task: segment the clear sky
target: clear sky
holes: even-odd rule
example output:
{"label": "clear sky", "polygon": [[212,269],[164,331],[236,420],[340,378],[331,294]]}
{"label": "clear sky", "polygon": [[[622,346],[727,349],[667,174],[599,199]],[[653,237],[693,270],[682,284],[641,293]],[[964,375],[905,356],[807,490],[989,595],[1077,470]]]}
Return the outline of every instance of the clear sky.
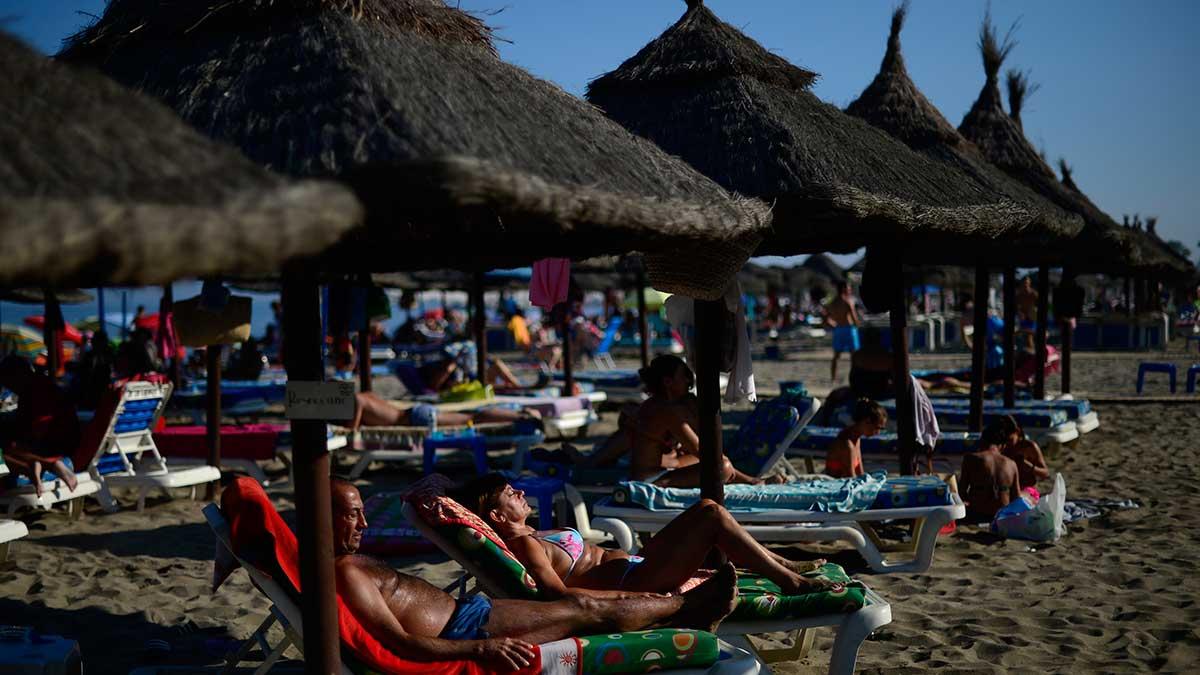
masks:
{"label": "clear sky", "polygon": [[[1018,45],[1007,65],[1032,70],[1033,80],[1042,85],[1022,113],[1027,136],[1053,161],[1063,155],[1075,167],[1075,182],[1103,209],[1119,221],[1124,213],[1160,216],[1160,235],[1185,242],[1196,258],[1200,234],[1200,88],[1200,2],[1193,0],[1055,0],[1006,0],[993,5],[993,16],[1003,29],[1019,18]],[[460,0],[464,10],[499,13],[486,17],[501,39],[500,50],[504,58],[581,96],[587,81],[614,68],[682,15],[685,4],[675,0]],[[885,0],[799,2],[795,0],[707,0],[707,4],[722,18],[788,60],[822,74],[813,91],[825,100],[843,107],[860,93],[877,71],[884,50],[892,3]],[[902,38],[909,71],[918,86],[955,126],[959,123],[982,87],[983,73],[976,42],[985,3],[981,0],[914,0]],[[103,10],[104,0],[5,0],[0,7],[5,26],[48,53],[56,51],[62,39]]]}

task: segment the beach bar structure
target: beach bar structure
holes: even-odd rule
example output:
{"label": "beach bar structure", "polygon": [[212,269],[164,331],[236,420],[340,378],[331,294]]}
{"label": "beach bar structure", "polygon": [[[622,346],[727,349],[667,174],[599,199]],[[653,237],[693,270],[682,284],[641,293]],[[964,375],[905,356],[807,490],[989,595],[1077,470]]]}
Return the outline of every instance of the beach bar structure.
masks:
{"label": "beach bar structure", "polygon": [[[544,257],[588,257],[642,250],[649,280],[658,289],[697,298],[702,376],[711,370],[712,388],[700,390],[702,399],[717,399],[715,364],[717,331],[705,329],[705,307],[715,309],[726,287],[760,241],[770,221],[767,207],[757,200],[736,197],[654,145],[631,134],[582,101],[498,59],[487,27],[475,17],[430,0],[341,3],[232,1],[219,6],[149,0],[112,2],[100,20],[73,40],[64,57],[89,62],[163,100],[204,133],[237,146],[258,163],[290,175],[338,177],[353,186],[366,208],[366,224],[313,263],[285,270],[285,354],[290,379],[320,380],[318,271],[327,275],[429,268],[453,268],[474,271],[525,264]],[[293,421],[306,671],[331,672],[339,655],[332,558],[329,469],[324,422]],[[719,416],[701,426],[719,438]]]}
{"label": "beach bar structure", "polygon": [[[866,245],[877,277],[899,280],[903,256],[910,250],[942,247],[949,252],[971,241],[978,245],[1013,237],[1038,227],[1038,217],[988,185],[955,168],[913,152],[898,140],[818,99],[809,89],[816,75],[773,54],[719,18],[699,0],[689,0],[686,12],[677,22],[610,73],[600,76],[589,85],[587,97],[625,127],[684,159],[728,189],[772,203],[774,227],[757,253],[786,255],[829,251],[845,253]],[[891,309],[902,470],[911,471],[915,434],[908,370],[905,290],[902,284],[867,280],[863,294],[868,303]],[[881,290],[872,303],[867,285]]]}

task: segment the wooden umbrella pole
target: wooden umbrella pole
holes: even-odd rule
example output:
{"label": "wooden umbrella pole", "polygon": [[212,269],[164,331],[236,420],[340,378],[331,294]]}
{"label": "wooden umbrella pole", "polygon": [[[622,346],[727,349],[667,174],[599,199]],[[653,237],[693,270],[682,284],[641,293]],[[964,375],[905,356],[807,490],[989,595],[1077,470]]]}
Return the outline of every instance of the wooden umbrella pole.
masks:
{"label": "wooden umbrella pole", "polygon": [[[173,285],[169,283],[163,285],[159,311],[159,332],[167,329],[166,323],[168,314],[173,313]],[[170,358],[168,375],[174,388],[178,389],[181,385],[181,365],[177,354],[160,354],[159,357],[163,360],[164,366]]]}
{"label": "wooden umbrella pole", "polygon": [[560,330],[562,335],[562,358],[564,386],[564,395],[569,396],[574,395],[574,387],[573,358],[571,344],[569,303],[564,311],[560,326]]}
{"label": "wooden umbrella pole", "polygon": [[[1075,317],[1059,315],[1059,319],[1061,323],[1061,393],[1065,395],[1071,394],[1071,358],[1073,342],[1073,325]],[[1063,273],[1063,286],[1067,285],[1068,280],[1073,281],[1073,273],[1064,268]]]}
{"label": "wooden umbrella pole", "polygon": [[[303,623],[303,651],[305,658],[305,672],[311,675],[335,673],[341,669],[339,634],[333,555],[329,457],[325,421],[293,419],[291,423],[293,447],[294,488],[298,524],[300,573],[302,591],[300,598]],[[319,382],[325,380],[321,346],[320,296],[315,278],[296,269],[285,275],[283,298],[284,310],[284,356],[289,382]]]}
{"label": "wooden umbrella pole", "polygon": [[1015,267],[1005,267],[1003,281],[1003,306],[1004,316],[1003,339],[1003,386],[1004,406],[1009,407],[1015,406],[1015,355],[1014,351],[1016,314],[1015,291]]}
{"label": "wooden umbrella pole", "polygon": [[903,282],[903,269],[899,257],[894,264],[893,277],[899,281],[894,286],[890,318],[890,323],[893,353],[893,380],[896,403],[896,417],[900,471],[902,475],[912,475],[915,471],[914,459],[916,448],[915,404],[910,386],[910,374],[907,327],[908,290]]}
{"label": "wooden umbrella pole", "polygon": [[1134,304],[1132,296],[1132,277],[1127,275],[1124,279],[1124,292],[1126,316],[1131,318],[1134,314]]}
{"label": "wooden umbrella pole", "polygon": [[968,430],[975,432],[983,431],[983,403],[986,373],[986,362],[989,288],[990,280],[989,271],[986,265],[981,262],[976,265],[974,297],[974,329],[972,345],[972,357],[970,403],[968,422]]}
{"label": "wooden umbrella pole", "polygon": [[698,401],[698,427],[696,431],[699,439],[701,472],[700,482],[701,496],[722,504],[724,496],[722,470],[723,457],[719,375],[721,360],[721,338],[725,316],[723,300],[711,301],[695,300],[696,382]]}
{"label": "wooden umbrella pole", "polygon": [[1047,343],[1049,292],[1049,266],[1041,265],[1038,271],[1038,291],[1035,343],[1035,366],[1034,397],[1038,400],[1043,400],[1045,396],[1045,368],[1048,355]]}
{"label": "wooden umbrella pole", "polygon": [[650,338],[645,296],[646,280],[644,268],[639,267],[637,271],[637,303],[638,313],[641,363],[643,367],[648,367],[650,360]]}
{"label": "wooden umbrella pole", "polygon": [[57,380],[60,365],[59,360],[59,343],[60,335],[55,317],[59,312],[56,298],[52,289],[46,288],[43,293],[44,298],[43,317],[43,341],[47,350],[47,369],[52,380]]}
{"label": "wooden umbrella pole", "polygon": [[[208,345],[206,349],[207,366],[206,371],[206,436],[208,455],[208,465],[220,468],[221,442],[220,433],[222,412],[221,399],[222,369],[222,345]],[[210,501],[215,499],[219,481],[213,483],[209,483],[206,489],[206,499]]]}
{"label": "wooden umbrella pole", "polygon": [[473,329],[477,351],[477,377],[482,384],[488,384],[486,377],[487,372],[488,354],[486,335],[486,317],[484,297],[484,272],[475,272],[472,285]]}
{"label": "wooden umbrella pole", "polygon": [[361,392],[370,392],[373,388],[373,384],[371,368],[371,321],[368,303],[364,301],[363,312],[363,320],[358,337],[358,364]]}

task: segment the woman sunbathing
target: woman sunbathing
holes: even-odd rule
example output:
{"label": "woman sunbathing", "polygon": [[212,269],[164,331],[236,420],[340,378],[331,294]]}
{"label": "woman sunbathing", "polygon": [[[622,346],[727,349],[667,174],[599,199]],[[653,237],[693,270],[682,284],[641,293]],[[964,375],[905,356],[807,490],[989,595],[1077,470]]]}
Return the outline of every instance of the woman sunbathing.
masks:
{"label": "woman sunbathing", "polygon": [[713,549],[718,549],[735,565],[758,573],[779,585],[785,594],[793,595],[819,591],[829,586],[826,581],[800,576],[821,566],[825,560],[802,562],[789,560],[764,548],[721,506],[710,500],[702,500],[675,518],[643,547],[640,555],[632,556],[623,551],[606,549],[585,542],[577,530],[569,528],[540,533],[525,524],[531,510],[521,490],[514,489],[501,474],[488,474],[467,484],[454,496],[496,530],[537,583],[540,592],[551,598],[573,593],[607,598],[630,592],[672,593],[695,576]]}

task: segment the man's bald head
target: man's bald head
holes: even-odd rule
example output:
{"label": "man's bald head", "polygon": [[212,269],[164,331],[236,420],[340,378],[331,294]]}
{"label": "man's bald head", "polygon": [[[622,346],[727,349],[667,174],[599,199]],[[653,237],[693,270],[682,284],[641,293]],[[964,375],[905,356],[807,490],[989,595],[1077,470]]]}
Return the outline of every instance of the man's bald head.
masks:
{"label": "man's bald head", "polygon": [[330,478],[330,484],[335,556],[356,553],[361,543],[362,532],[368,524],[363,513],[363,503],[358,489],[351,482],[338,478]]}

